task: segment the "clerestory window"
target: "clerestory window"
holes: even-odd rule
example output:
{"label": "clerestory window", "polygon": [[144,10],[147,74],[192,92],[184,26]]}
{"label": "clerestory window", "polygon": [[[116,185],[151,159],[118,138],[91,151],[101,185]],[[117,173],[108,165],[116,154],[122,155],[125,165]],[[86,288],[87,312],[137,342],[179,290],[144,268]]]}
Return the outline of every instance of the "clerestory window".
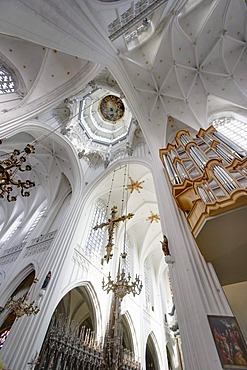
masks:
{"label": "clerestory window", "polygon": [[86,252],[90,255],[92,254],[98,257],[101,256],[102,247],[104,238],[105,230],[105,228],[94,230],[93,231],[93,227],[107,221],[106,212],[106,207],[105,203],[101,200],[99,199],[96,204],[96,205],[91,225],[90,231],[85,248]]}
{"label": "clerestory window", "polygon": [[234,143],[238,145],[245,150],[247,150],[247,123],[240,121],[233,117],[221,117],[217,119],[214,119],[212,122],[213,126],[221,133],[228,138]]}
{"label": "clerestory window", "polygon": [[150,262],[146,259],[144,263],[144,279],[145,289],[145,293],[146,309],[149,310],[151,309],[152,303],[151,283],[151,269]]}
{"label": "clerestory window", "polygon": [[15,84],[13,78],[12,74],[8,71],[8,69],[2,66],[0,66],[0,95],[3,94],[13,93],[16,92]]}

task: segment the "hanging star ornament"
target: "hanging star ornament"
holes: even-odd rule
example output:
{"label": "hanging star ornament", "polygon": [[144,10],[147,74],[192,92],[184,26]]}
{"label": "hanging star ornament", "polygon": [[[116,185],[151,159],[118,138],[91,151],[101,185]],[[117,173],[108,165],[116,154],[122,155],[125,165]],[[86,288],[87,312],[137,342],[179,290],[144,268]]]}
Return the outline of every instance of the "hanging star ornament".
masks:
{"label": "hanging star ornament", "polygon": [[144,181],[138,182],[140,181],[135,181],[130,177],[129,176],[130,182],[130,184],[128,184],[126,189],[128,190],[132,190],[131,191],[132,194],[135,189],[136,191],[137,189],[138,193],[140,193],[140,189],[144,189],[143,188],[141,185],[143,182],[144,184]]}
{"label": "hanging star ornament", "polygon": [[160,216],[158,214],[154,214],[151,210],[150,212],[151,214],[146,220],[148,221],[149,220],[151,224],[153,221],[159,222],[158,221],[160,220]]}

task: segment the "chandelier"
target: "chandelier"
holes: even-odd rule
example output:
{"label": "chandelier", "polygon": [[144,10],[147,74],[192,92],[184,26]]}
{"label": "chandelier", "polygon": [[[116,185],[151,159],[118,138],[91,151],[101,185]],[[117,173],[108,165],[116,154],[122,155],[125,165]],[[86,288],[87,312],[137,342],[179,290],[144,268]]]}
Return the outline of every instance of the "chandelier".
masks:
{"label": "chandelier", "polygon": [[[40,310],[36,304],[35,305],[35,300],[30,303],[28,303],[31,287],[30,287],[29,291],[25,293],[21,298],[15,299],[15,296],[10,298],[6,303],[4,307],[6,309],[8,309],[15,314],[17,318],[19,318],[25,315],[29,316],[33,314],[37,314]],[[38,279],[34,279],[33,283],[37,283]]]}
{"label": "chandelier", "polygon": [[132,292],[133,296],[140,294],[143,286],[142,282],[137,274],[136,275],[135,279],[131,281],[131,277],[130,273],[127,274],[123,266],[123,263],[127,256],[127,252],[123,252],[120,258],[118,272],[115,280],[113,280],[109,271],[109,274],[107,278],[107,282],[106,283],[103,277],[102,285],[102,289],[108,293],[112,290],[113,294],[121,300],[128,294]]}
{"label": "chandelier", "polygon": [[[29,180],[16,179],[15,176],[18,171],[23,172],[32,170],[30,165],[23,165],[26,161],[26,157],[35,151],[34,145],[27,144],[23,151],[17,150],[19,149],[14,149],[12,153],[6,159],[0,160],[0,198],[6,197],[8,202],[16,201],[17,197],[16,195],[11,195],[11,193],[14,189],[20,189],[20,193],[22,197],[27,197],[31,194],[27,189],[34,187],[35,183]],[[3,154],[2,157],[6,156],[9,154]]]}

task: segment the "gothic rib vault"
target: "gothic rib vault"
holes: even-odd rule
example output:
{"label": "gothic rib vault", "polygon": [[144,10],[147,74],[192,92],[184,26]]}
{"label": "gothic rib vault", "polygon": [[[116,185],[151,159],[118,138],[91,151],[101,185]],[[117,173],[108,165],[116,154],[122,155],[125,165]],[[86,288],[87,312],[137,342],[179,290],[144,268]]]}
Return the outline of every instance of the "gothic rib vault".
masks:
{"label": "gothic rib vault", "polygon": [[[129,161],[132,165],[131,177],[135,180],[144,181],[142,193],[130,195],[128,210],[139,214],[129,223],[129,230],[138,242],[137,248],[141,262],[149,254],[160,276],[163,272],[160,247],[161,233],[161,223],[148,223],[146,219],[151,211],[162,214],[165,220],[170,206],[159,211],[155,194],[158,187],[162,198],[161,185],[154,183],[150,173],[153,161],[159,161],[157,150],[171,140],[178,129],[185,128],[194,133],[201,127],[206,127],[211,118],[229,112],[245,115],[247,103],[246,74],[246,2],[238,0],[188,1],[180,13],[172,10],[172,1],[168,1],[169,9],[164,6],[149,17],[153,28],[144,41],[128,49],[123,36],[110,43],[107,27],[115,18],[117,10],[120,14],[128,9],[131,1],[121,1],[113,4],[87,1],[83,5],[80,1],[52,2],[41,1],[38,5],[30,0],[15,1],[15,12],[4,0],[0,16],[0,30],[1,58],[9,62],[20,82],[16,99],[5,106],[0,115],[1,135],[7,138],[4,151],[8,151],[29,141],[46,136],[49,130],[55,130],[54,135],[48,136],[37,145],[37,150],[31,161],[34,170],[32,175],[37,184],[30,198],[22,200],[17,204],[1,205],[1,218],[2,232],[8,226],[6,220],[18,216],[30,217],[30,210],[42,205],[47,200],[49,205],[58,197],[68,195],[80,184],[82,190],[80,196],[88,195],[88,215],[91,201],[95,200],[96,193],[89,197],[88,185],[93,184],[99,196],[107,200],[111,171],[118,159],[122,164],[128,156],[128,147],[134,150]],[[122,98],[134,121],[129,129],[130,118],[126,124],[130,133],[113,149],[106,145],[87,138],[77,138],[78,132],[73,131],[78,124],[77,115],[80,101],[92,94],[96,102],[100,97],[94,92],[95,84],[107,94],[114,94]],[[108,136],[119,129],[107,122],[98,129],[99,137]],[[115,197],[117,203],[123,175],[121,170],[117,181]],[[106,176],[99,187],[97,176]],[[162,227],[167,232],[167,223],[163,220]],[[94,113],[99,117],[96,103]],[[74,136],[76,145],[72,145]],[[77,153],[82,153],[80,160]]]}

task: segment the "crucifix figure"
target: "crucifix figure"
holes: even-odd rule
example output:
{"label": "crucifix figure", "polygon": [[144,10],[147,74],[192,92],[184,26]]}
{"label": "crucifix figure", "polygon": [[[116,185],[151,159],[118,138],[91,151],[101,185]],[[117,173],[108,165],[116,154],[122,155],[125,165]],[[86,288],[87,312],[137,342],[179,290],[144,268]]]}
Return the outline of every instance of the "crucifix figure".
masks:
{"label": "crucifix figure", "polygon": [[94,226],[92,230],[102,229],[103,227],[107,227],[108,229],[108,242],[105,248],[106,250],[106,254],[104,257],[108,263],[111,258],[112,258],[113,254],[111,253],[114,245],[113,243],[114,233],[114,228],[117,227],[119,222],[122,221],[126,221],[127,219],[131,219],[134,215],[133,213],[129,213],[120,217],[116,217],[117,213],[117,208],[118,207],[114,206],[111,209],[111,218],[108,219],[108,222],[103,223],[99,225]]}

